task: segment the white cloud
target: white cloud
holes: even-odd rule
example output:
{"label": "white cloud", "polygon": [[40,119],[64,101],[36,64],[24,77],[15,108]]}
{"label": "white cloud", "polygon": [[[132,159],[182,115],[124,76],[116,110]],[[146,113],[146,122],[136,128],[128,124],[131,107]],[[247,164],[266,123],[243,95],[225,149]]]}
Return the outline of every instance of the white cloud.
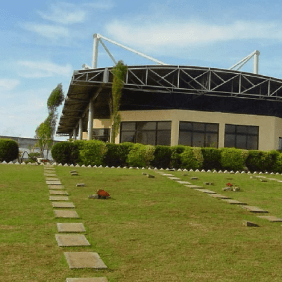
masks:
{"label": "white cloud", "polygon": [[20,82],[19,80],[13,79],[0,79],[0,91],[8,91],[12,90],[18,86]]}
{"label": "white cloud", "polygon": [[106,26],[106,30],[111,37],[116,40],[138,48],[144,50],[156,53],[161,53],[163,48],[172,48],[177,49],[181,48],[194,47],[213,43],[233,40],[256,39],[269,39],[282,40],[282,32],[279,24],[268,22],[257,22],[237,21],[227,25],[217,25],[196,21],[192,21],[177,23],[177,21],[167,19],[165,23],[160,22],[156,23],[140,24],[139,22],[113,21]]}
{"label": "white cloud", "polygon": [[74,24],[84,22],[86,17],[86,11],[73,4],[65,3],[58,3],[55,5],[51,5],[51,11],[50,13],[42,12],[38,12],[42,18],[51,21],[61,24]]}
{"label": "white cloud", "polygon": [[57,25],[40,24],[36,23],[25,23],[23,26],[24,28],[28,30],[36,33],[40,35],[49,39],[57,39],[63,37],[68,37],[70,36],[69,29],[65,27]]}
{"label": "white cloud", "polygon": [[71,75],[72,71],[73,70],[71,65],[69,64],[62,66],[51,62],[41,61],[18,61],[17,64],[18,65],[20,70],[19,75],[26,78],[39,78],[57,76],[64,76],[68,77]]}

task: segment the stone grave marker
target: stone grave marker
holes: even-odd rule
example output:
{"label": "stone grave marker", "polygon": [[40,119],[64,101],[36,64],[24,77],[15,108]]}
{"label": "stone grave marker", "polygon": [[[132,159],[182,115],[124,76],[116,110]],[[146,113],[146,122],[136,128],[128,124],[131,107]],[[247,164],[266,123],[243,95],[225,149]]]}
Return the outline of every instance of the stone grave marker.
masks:
{"label": "stone grave marker", "polygon": [[162,174],[163,176],[167,176],[172,177],[175,175],[171,174]]}
{"label": "stone grave marker", "polygon": [[58,232],[66,232],[73,233],[86,232],[86,230],[83,224],[84,223],[57,223],[57,226]]}
{"label": "stone grave marker", "polygon": [[75,208],[75,206],[73,202],[52,202],[53,209],[54,208]]}
{"label": "stone grave marker", "polygon": [[52,195],[69,195],[66,191],[54,190],[49,190],[49,194]]}
{"label": "stone grave marker", "polygon": [[68,263],[69,267],[69,268],[73,269],[80,268],[86,268],[103,269],[107,269],[107,267],[102,260],[98,254],[99,253],[91,252],[64,252],[64,254]]}
{"label": "stone grave marker", "polygon": [[90,244],[89,242],[84,235],[80,235],[76,234],[72,235],[68,234],[56,234],[55,237],[58,244],[58,246],[62,247],[75,246],[90,246]]}
{"label": "stone grave marker", "polygon": [[66,282],[108,282],[108,279],[105,277],[96,277],[94,278],[68,278],[67,277]]}
{"label": "stone grave marker", "polygon": [[155,178],[155,176],[150,174],[148,174],[147,177],[150,178]]}
{"label": "stone grave marker", "polygon": [[247,205],[247,204],[236,200],[230,199],[224,199],[222,200],[230,204],[239,205]]}
{"label": "stone grave marker", "polygon": [[79,216],[75,210],[54,210],[55,217],[58,218],[79,218]]}
{"label": "stone grave marker", "polygon": [[85,187],[85,184],[83,183],[78,183],[77,182],[76,187]]}
{"label": "stone grave marker", "polygon": [[57,175],[53,173],[44,173],[44,176],[49,177],[57,177]]}
{"label": "stone grave marker", "polygon": [[175,177],[168,177],[169,179],[174,180],[181,180],[181,178]]}
{"label": "stone grave marker", "polygon": [[48,185],[48,188],[50,189],[57,190],[64,189],[66,188],[62,185]]}
{"label": "stone grave marker", "polygon": [[45,180],[48,181],[60,181],[59,178],[51,177],[46,177]]}
{"label": "stone grave marker", "polygon": [[178,183],[186,185],[191,185],[191,183],[187,181],[177,181]]}
{"label": "stone grave marker", "polygon": [[257,216],[257,217],[265,219],[271,222],[282,222],[282,219],[275,216]]}
{"label": "stone grave marker", "polygon": [[72,174],[71,172],[71,176],[78,176],[78,173],[77,172],[73,172]]}
{"label": "stone grave marker", "polygon": [[192,177],[189,179],[194,180],[199,180],[199,178],[197,177]]}
{"label": "stone grave marker", "polygon": [[251,206],[245,205],[247,206],[243,206],[241,207],[247,210],[254,213],[268,213],[268,211],[267,211],[255,206]]}
{"label": "stone grave marker", "polygon": [[260,226],[252,222],[248,221],[243,221],[243,225],[247,227],[258,227]]}
{"label": "stone grave marker", "polygon": [[69,197],[67,196],[49,196],[49,200],[52,201],[69,201]]}
{"label": "stone grave marker", "polygon": [[204,182],[204,185],[214,185],[214,183],[212,182]]}

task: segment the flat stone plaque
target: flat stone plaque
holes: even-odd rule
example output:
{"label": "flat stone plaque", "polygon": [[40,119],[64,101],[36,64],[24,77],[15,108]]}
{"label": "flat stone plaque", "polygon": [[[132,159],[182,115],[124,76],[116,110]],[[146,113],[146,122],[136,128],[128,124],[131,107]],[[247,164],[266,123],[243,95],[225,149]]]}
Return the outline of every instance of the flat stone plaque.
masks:
{"label": "flat stone plaque", "polygon": [[73,269],[76,268],[86,268],[103,269],[107,269],[107,267],[102,260],[98,254],[99,253],[91,252],[64,252],[64,254],[69,265],[69,268]]}
{"label": "flat stone plaque", "polygon": [[66,282],[108,282],[108,279],[105,277],[96,277],[94,278],[68,278],[67,277]]}
{"label": "flat stone plaque", "polygon": [[177,181],[178,183],[186,185],[191,185],[191,183],[187,181]]}
{"label": "flat stone plaque", "polygon": [[224,199],[222,200],[230,204],[239,205],[247,205],[247,204],[236,200],[230,199],[225,199],[227,200]]}
{"label": "flat stone plaque", "polygon": [[49,185],[60,185],[63,184],[59,181],[53,181],[55,180],[50,181],[46,180],[46,184]]}
{"label": "flat stone plaque", "polygon": [[59,178],[55,177],[57,178],[53,177],[46,177],[45,180],[48,181],[60,181]]}
{"label": "flat stone plaque", "polygon": [[58,232],[74,232],[72,233],[81,232],[86,232],[86,230],[83,224],[84,223],[57,223],[57,226]]}
{"label": "flat stone plaque", "polygon": [[204,189],[194,189],[196,190],[204,193],[211,194],[216,194],[216,192],[210,190]]}
{"label": "flat stone plaque", "polygon": [[75,210],[54,210],[55,217],[58,218],[79,218],[79,216]]}
{"label": "flat stone plaque", "polygon": [[181,180],[181,178],[175,177],[168,177],[169,179],[174,180]]}
{"label": "flat stone plaque", "polygon": [[62,247],[75,246],[90,246],[90,244],[84,235],[80,235],[76,234],[75,235],[65,234],[56,234],[55,237],[58,244],[58,246]]}
{"label": "flat stone plaque", "polygon": [[257,217],[265,219],[271,222],[282,222],[282,219],[275,216],[259,216]]}
{"label": "flat stone plaque", "polygon": [[64,189],[66,188],[62,185],[48,185],[48,188],[51,189]]}
{"label": "flat stone plaque", "polygon": [[55,190],[49,190],[49,194],[52,195],[67,195],[69,194],[65,191]]}
{"label": "flat stone plaque", "polygon": [[209,196],[220,199],[230,199],[230,197],[224,195],[218,194],[209,194]]}
{"label": "flat stone plaque", "polygon": [[67,196],[49,196],[49,200],[52,201],[69,201],[69,197]]}
{"label": "flat stone plaque", "polygon": [[75,208],[75,206],[73,202],[52,202],[53,209],[54,208]]}
{"label": "flat stone plaque", "polygon": [[185,185],[185,186],[190,188],[193,189],[203,189],[204,187],[196,185]]}
{"label": "flat stone plaque", "polygon": [[243,206],[241,207],[247,210],[254,213],[268,213],[268,211],[267,211],[255,206],[249,206],[245,205],[247,206]]}

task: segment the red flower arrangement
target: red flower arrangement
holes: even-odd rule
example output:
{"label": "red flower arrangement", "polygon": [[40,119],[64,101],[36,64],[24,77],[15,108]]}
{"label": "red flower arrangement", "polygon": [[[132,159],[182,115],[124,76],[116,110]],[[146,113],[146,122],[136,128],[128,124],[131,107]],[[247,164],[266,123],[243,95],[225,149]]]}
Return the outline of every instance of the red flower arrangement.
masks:
{"label": "red flower arrangement", "polygon": [[110,194],[103,190],[98,190],[97,192],[98,198],[100,198],[105,199],[110,197]]}
{"label": "red flower arrangement", "polygon": [[230,183],[227,183],[226,186],[231,187],[234,185]]}

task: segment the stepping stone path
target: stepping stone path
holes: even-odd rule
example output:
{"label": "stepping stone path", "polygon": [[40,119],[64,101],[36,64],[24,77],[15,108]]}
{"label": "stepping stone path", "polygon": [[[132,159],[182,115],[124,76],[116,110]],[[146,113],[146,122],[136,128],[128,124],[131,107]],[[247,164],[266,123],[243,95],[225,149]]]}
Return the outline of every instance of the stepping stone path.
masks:
{"label": "stepping stone path", "polygon": [[183,184],[191,185],[191,183],[187,181],[177,181],[178,183]]}
{"label": "stepping stone path", "polygon": [[257,216],[257,217],[265,219],[271,222],[282,222],[282,219],[275,216]]}
{"label": "stepping stone path", "polygon": [[79,216],[75,210],[54,210],[55,217],[58,218],[79,218]]}
{"label": "stepping stone path", "polygon": [[185,186],[190,188],[193,189],[203,189],[203,187],[202,186],[194,185],[185,185]]}
{"label": "stepping stone path", "polygon": [[70,202],[52,202],[53,209],[54,208],[75,208],[75,207],[74,203]]}
{"label": "stepping stone path", "polygon": [[86,230],[83,224],[81,223],[57,223],[57,226],[58,232],[64,232],[68,233],[69,232],[73,233],[86,232]]}
{"label": "stepping stone path", "polygon": [[53,190],[49,190],[49,194],[52,195],[67,195],[69,194],[65,191]]}
{"label": "stepping stone path", "polygon": [[62,234],[56,234],[55,237],[58,244],[58,246],[62,247],[75,246],[90,246],[90,244],[84,235],[80,235],[74,234],[76,235]]}
{"label": "stepping stone path", "polygon": [[255,206],[249,206],[245,205],[247,206],[243,206],[241,207],[247,210],[254,213],[268,213],[268,211],[267,211]]}
{"label": "stepping stone path", "polygon": [[230,199],[230,197],[224,195],[218,194],[209,194],[209,196],[220,199]]}
{"label": "stepping stone path", "polygon": [[51,201],[69,201],[69,197],[67,196],[50,196],[49,199]]}
{"label": "stepping stone path", "polygon": [[222,200],[230,204],[239,205],[247,205],[247,204],[236,200],[230,199],[225,199],[227,200],[224,199]]}
{"label": "stepping stone path", "polygon": [[108,282],[108,279],[104,277],[97,277],[95,278],[68,278],[67,277],[66,282]]}
{"label": "stepping stone path", "polygon": [[209,194],[216,194],[216,192],[206,189],[196,189],[194,190],[198,191]]}
{"label": "stepping stone path", "polygon": [[86,268],[103,269],[107,269],[107,267],[101,259],[99,255],[97,253],[93,252],[65,252],[64,254],[68,263],[70,268],[73,269]]}
{"label": "stepping stone path", "polygon": [[[56,172],[54,168],[45,166],[44,169],[44,176],[49,189],[49,199],[52,203],[53,208],[70,208],[68,209],[54,209],[54,214],[56,218],[79,218],[79,216],[75,210],[72,209],[76,207],[73,202],[68,202],[70,197],[64,196],[52,196],[55,195],[68,195],[67,191],[63,191],[65,188],[57,177]],[[85,235],[73,234],[68,233],[78,233],[87,232],[83,224],[84,223],[57,223],[57,227],[59,234],[54,234],[59,247],[82,247],[80,246],[88,247],[90,244]],[[107,267],[96,252],[66,252],[64,253],[70,269],[80,268],[107,269]],[[108,282],[107,277],[94,277],[92,278],[67,278],[65,282]],[[72,171],[71,176],[78,175],[76,171]],[[80,183],[76,186],[85,186],[85,183]]]}
{"label": "stepping stone path", "polygon": [[175,177],[168,177],[169,179],[174,180],[179,180],[180,182],[181,178]]}

